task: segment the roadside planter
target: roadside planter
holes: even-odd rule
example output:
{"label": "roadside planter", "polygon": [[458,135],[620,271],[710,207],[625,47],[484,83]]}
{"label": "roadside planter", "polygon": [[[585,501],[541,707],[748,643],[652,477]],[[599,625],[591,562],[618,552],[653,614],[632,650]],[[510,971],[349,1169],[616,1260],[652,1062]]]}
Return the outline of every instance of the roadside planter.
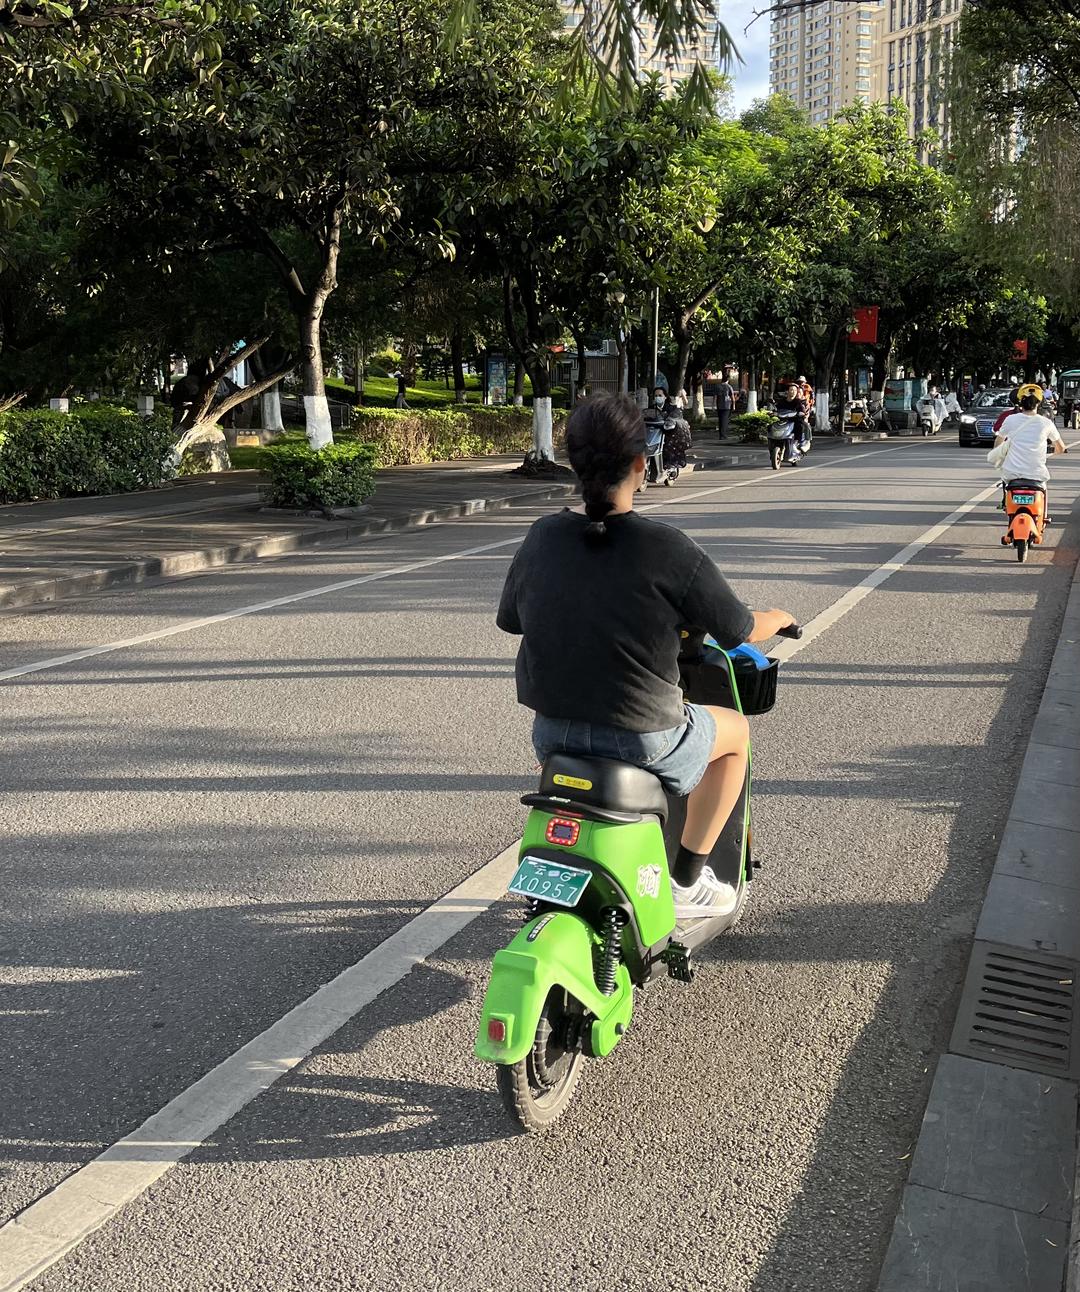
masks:
{"label": "roadside planter", "polygon": [[266,491],[266,505],[275,508],[317,513],[331,517],[336,509],[357,507],[374,492],[375,446],[365,442],[333,443],[315,451],[304,443],[287,442],[275,445],[268,450],[265,458],[270,479]]}

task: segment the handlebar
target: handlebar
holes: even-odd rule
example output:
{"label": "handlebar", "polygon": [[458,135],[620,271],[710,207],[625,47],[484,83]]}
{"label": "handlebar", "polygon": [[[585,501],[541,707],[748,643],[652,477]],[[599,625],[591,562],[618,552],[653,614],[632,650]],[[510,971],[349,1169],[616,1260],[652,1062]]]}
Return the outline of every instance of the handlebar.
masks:
{"label": "handlebar", "polygon": [[803,635],[803,627],[797,624],[793,624],[780,630],[778,634],[779,636],[795,640],[800,640]]}

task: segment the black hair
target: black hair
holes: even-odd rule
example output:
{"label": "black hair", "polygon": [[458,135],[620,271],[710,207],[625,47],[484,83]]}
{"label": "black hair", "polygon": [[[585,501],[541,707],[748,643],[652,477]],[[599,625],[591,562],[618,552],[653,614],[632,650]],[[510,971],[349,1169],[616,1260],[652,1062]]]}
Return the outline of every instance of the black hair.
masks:
{"label": "black hair", "polygon": [[1020,407],[1027,411],[1031,411],[1037,409],[1039,405],[1039,400],[1036,395],[1029,393],[1020,400]]}
{"label": "black hair", "polygon": [[581,483],[583,500],[590,523],[585,530],[586,541],[603,541],[607,533],[605,519],[612,509],[611,493],[629,474],[634,458],[643,453],[645,445],[644,419],[636,403],[628,395],[603,395],[592,398],[574,410],[567,424],[566,445],[571,464]]}

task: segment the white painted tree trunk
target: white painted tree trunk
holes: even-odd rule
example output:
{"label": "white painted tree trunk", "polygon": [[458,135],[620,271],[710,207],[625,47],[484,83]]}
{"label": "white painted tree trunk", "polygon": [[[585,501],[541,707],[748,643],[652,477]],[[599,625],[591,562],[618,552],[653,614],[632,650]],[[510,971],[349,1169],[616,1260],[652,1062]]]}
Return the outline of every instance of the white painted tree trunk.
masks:
{"label": "white painted tree trunk", "polygon": [[552,411],[552,401],[550,397],[534,397],[533,406],[533,429],[534,449],[539,460],[554,461]]}
{"label": "white painted tree trunk", "polygon": [[310,447],[317,451],[333,442],[332,425],[326,395],[304,395],[305,420],[307,436]]}
{"label": "white painted tree trunk", "polygon": [[758,403],[758,391],[755,385],[750,388],[748,392],[747,403],[747,413],[751,414],[759,412]]}
{"label": "white painted tree trunk", "polygon": [[280,386],[275,386],[261,395],[261,415],[262,429],[271,432],[280,432],[284,431],[281,409]]}
{"label": "white painted tree trunk", "polygon": [[817,431],[821,433],[827,433],[830,425],[829,420],[830,412],[828,391],[819,389],[816,393],[816,423]]}
{"label": "white painted tree trunk", "polygon": [[704,401],[704,383],[699,381],[696,385],[693,394],[693,414],[695,421],[703,421],[706,417],[706,413]]}

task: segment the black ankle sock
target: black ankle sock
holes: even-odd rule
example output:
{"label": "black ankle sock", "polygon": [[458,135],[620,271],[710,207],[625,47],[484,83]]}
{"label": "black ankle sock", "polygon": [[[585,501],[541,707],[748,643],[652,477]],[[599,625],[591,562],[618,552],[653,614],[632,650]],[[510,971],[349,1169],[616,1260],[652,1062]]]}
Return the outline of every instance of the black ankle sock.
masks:
{"label": "black ankle sock", "polygon": [[672,876],[675,882],[681,887],[690,887],[697,883],[703,868],[708,860],[709,854],[693,852],[684,845],[680,845],[672,871]]}

